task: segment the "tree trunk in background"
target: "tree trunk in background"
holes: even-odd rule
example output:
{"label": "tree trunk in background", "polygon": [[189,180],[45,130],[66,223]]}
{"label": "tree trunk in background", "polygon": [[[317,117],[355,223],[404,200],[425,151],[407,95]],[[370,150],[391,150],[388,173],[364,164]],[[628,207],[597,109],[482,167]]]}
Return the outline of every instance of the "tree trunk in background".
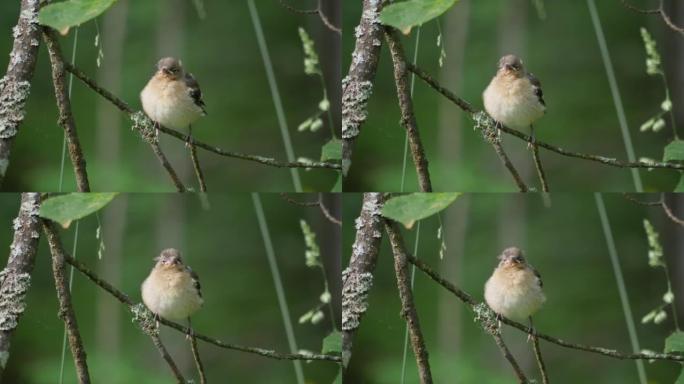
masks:
{"label": "tree trunk in background", "polygon": [[[98,273],[101,278],[118,287],[122,286],[122,244],[124,244],[128,202],[128,195],[122,194],[116,198],[104,212],[102,219],[101,235],[106,248],[98,265]],[[111,361],[119,361],[121,348],[121,305],[103,290],[97,290],[97,303],[96,334],[97,350],[106,354]]]}
{"label": "tree trunk in background", "polygon": [[[462,195],[453,206],[446,210],[443,219],[442,235],[446,242],[447,250],[444,255],[444,259],[439,263],[439,272],[444,278],[458,286],[462,285],[463,272],[462,268],[465,255],[465,242],[470,204],[470,199],[469,195]],[[457,360],[457,353],[464,350],[462,336],[462,321],[463,306],[454,304],[454,295],[445,290],[440,290],[438,298],[438,351],[450,360]],[[452,377],[458,373],[452,372],[446,377]]]}
{"label": "tree trunk in background", "polygon": [[[341,115],[341,40],[340,35],[332,31],[325,26],[318,17],[312,16],[310,22],[316,25],[318,30],[316,46],[322,62],[322,68],[326,82],[326,87],[331,105],[331,109],[336,127],[337,136],[341,135],[341,126],[339,126]],[[337,27],[341,27],[341,0],[322,1],[322,8],[325,15],[332,24]]]}
{"label": "tree trunk in background", "polygon": [[[461,94],[465,51],[469,26],[470,0],[463,0],[442,19],[442,44],[447,55],[439,74],[439,81],[448,89],[454,90],[457,94]],[[447,251],[444,258],[439,265],[440,273],[448,280],[460,286],[462,274],[462,266],[469,201],[468,196],[461,196],[454,206],[444,212],[442,234],[448,236],[446,241]],[[459,164],[462,157],[464,120],[464,113],[440,96],[439,101],[438,117],[439,161],[448,164]],[[439,352],[452,359],[462,348],[462,338],[460,322],[463,307],[454,305],[452,295],[441,289],[438,299],[438,347]],[[458,174],[446,176],[458,178]]]}
{"label": "tree trunk in background", "polygon": [[[186,16],[191,17],[199,17],[191,1],[183,0],[167,0],[158,2],[159,10],[159,19],[157,23],[157,56],[154,63],[150,63],[150,68],[154,67],[157,59],[170,56],[179,58],[192,73],[192,64],[185,59]],[[188,187],[198,190],[195,178],[191,171],[189,150],[182,143],[178,144],[178,140],[160,135],[159,139],[161,147],[178,174],[179,178],[185,182]],[[152,168],[152,174],[162,174],[158,164],[150,161],[149,163]],[[187,134],[187,129],[181,133]]]}
{"label": "tree trunk in background", "polygon": [[[97,72],[97,81],[105,88],[117,95],[121,95],[122,65],[122,60],[126,30],[126,21],[128,10],[128,0],[123,0],[114,5],[110,10],[104,14],[99,40],[105,56]],[[105,169],[120,169],[120,148],[122,115],[120,111],[112,106],[109,101],[98,97],[96,104],[97,128],[96,142],[97,150],[97,163]],[[117,178],[103,178],[103,190],[113,190],[117,185]]]}
{"label": "tree trunk in background", "polygon": [[[442,85],[458,94],[462,93],[464,57],[468,33],[468,25],[470,10],[470,0],[464,0],[459,4],[442,19],[444,21],[441,40],[447,55],[439,74],[439,80]],[[439,162],[447,164],[459,164],[462,157],[463,139],[462,132],[465,127],[463,123],[465,114],[444,98],[440,97],[439,102],[438,116]],[[458,178],[458,175],[445,175],[449,177]]]}

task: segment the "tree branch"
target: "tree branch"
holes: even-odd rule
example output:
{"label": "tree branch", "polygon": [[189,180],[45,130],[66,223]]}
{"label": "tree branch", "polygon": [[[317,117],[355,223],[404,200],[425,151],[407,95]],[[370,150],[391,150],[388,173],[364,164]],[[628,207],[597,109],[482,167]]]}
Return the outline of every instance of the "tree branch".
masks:
{"label": "tree branch", "polygon": [[[166,325],[186,335],[192,332],[197,339],[204,341],[222,348],[261,355],[265,357],[282,360],[316,360],[336,362],[342,362],[339,356],[323,354],[291,354],[281,353],[271,350],[261,348],[244,346],[228,343],[196,332],[175,322],[161,318],[157,320],[162,324]],[[94,283],[102,288],[113,296],[132,311],[138,312],[141,305],[146,311],[146,309],[142,303],[137,304],[127,295],[99,277],[81,262],[65,253],[65,261],[73,266]]]}
{"label": "tree branch", "polygon": [[31,274],[34,268],[40,233],[40,220],[38,216],[40,204],[40,193],[22,193],[20,207],[17,217],[13,222],[14,234],[6,267],[0,273],[0,379],[2,378],[10,353],[11,338],[26,307],[25,299],[31,282]]}
{"label": "tree branch", "polygon": [[[204,369],[203,364],[201,360],[198,348],[197,341],[194,335],[194,330],[190,335],[190,341],[193,358],[199,374],[200,378],[200,384],[206,384],[206,375]],[[192,326],[189,317],[188,320],[188,327],[192,330]]]}
{"label": "tree branch", "polygon": [[[236,152],[228,151],[197,140],[190,137],[190,144],[221,156],[234,158],[251,161],[271,166],[282,168],[320,168],[340,170],[342,167],[339,163],[325,162],[283,162],[267,157]],[[65,69],[73,74],[94,91],[109,101],[121,111],[126,113],[133,119],[139,119],[143,114],[145,125],[152,125],[152,122],[141,112],[137,112],[130,107],[127,103],[100,86],[83,72],[69,63],[65,63]],[[155,125],[156,129],[183,142],[188,142],[187,135],[164,126],[160,126]]]}
{"label": "tree branch", "polygon": [[333,216],[324,204],[323,199],[323,194],[319,193],[317,201],[299,201],[294,199],[290,197],[287,193],[281,192],[280,195],[284,200],[291,204],[303,207],[318,207],[326,219],[332,223],[342,227],[342,222],[338,219]]}
{"label": "tree branch", "polygon": [[[536,336],[536,332],[532,335],[533,343],[533,349],[535,356],[536,361],[539,368],[542,379],[542,384],[549,384],[548,374],[544,363],[540,348],[539,343],[538,337]],[[532,320],[532,316],[529,319],[531,329],[534,328]]]}
{"label": "tree branch", "polygon": [[427,349],[420,326],[419,317],[415,305],[412,291],[410,283],[411,280],[408,268],[407,254],[403,240],[395,223],[389,220],[385,220],[385,228],[393,251],[395,271],[402,308],[401,312],[408,326],[411,344],[416,360],[420,380],[421,384],[429,384],[433,382],[431,374]]}
{"label": "tree branch", "polygon": [[[617,359],[628,360],[664,360],[678,362],[684,362],[684,356],[676,354],[654,353],[625,353],[612,349],[573,343],[541,333],[524,325],[504,317],[499,317],[500,321],[524,332],[530,335],[535,335],[539,338],[566,348],[574,349],[599,354]],[[440,285],[449,291],[466,304],[473,309],[479,305],[484,305],[477,302],[467,293],[458,288],[443,278],[428,265],[422,261],[407,254],[407,260]]]}
{"label": "tree branch", "polygon": [[4,180],[9,163],[10,154],[14,139],[25,116],[25,105],[29,95],[31,86],[30,81],[33,77],[39,45],[40,31],[38,24],[38,12],[40,5],[39,0],[22,0],[17,24],[14,28],[14,41],[6,74],[0,81],[0,185]]}
{"label": "tree branch", "polygon": [[200,192],[207,192],[206,182],[205,181],[203,172],[200,165],[198,156],[197,155],[196,146],[192,144],[189,144],[191,158],[196,176],[197,177],[200,189]]}
{"label": "tree branch", "polygon": [[412,158],[415,166],[420,188],[422,192],[431,192],[432,190],[428,167],[428,161],[420,137],[417,123],[413,108],[408,78],[407,64],[404,53],[403,47],[396,31],[392,28],[385,28],[385,35],[392,58],[393,64],[395,82],[401,115],[401,122],[407,133],[411,151]]}
{"label": "tree branch", "polygon": [[60,46],[54,31],[48,27],[43,27],[43,37],[48,50],[51,63],[53,84],[58,110],[59,108],[59,123],[64,130],[68,145],[68,150],[76,178],[77,186],[79,192],[89,192],[90,188],[86,168],[86,161],[82,151],[76,128],[66,84],[66,79],[64,67],[64,62]]}
{"label": "tree branch", "polygon": [[520,192],[528,192],[529,189],[516,169],[506,154],[500,142],[500,138],[496,138],[489,141],[492,145],[496,153],[513,178]]}
{"label": "tree branch", "polygon": [[155,155],[158,159],[165,170],[171,179],[175,187],[178,192],[186,192],[187,190],[180,179],[168,160],[162,151],[157,141],[150,141],[149,143]]}
{"label": "tree branch", "polygon": [[342,350],[343,370],[345,374],[352,355],[353,338],[368,307],[367,298],[373,283],[373,274],[377,261],[382,234],[382,224],[381,210],[386,197],[380,193],[364,193],[361,212],[356,220],[356,236],[352,248],[352,252],[348,267],[342,273]]}
{"label": "tree branch", "polygon": [[56,234],[56,230],[53,223],[47,220],[43,220],[42,225],[47,238],[52,256],[52,266],[59,305],[59,317],[64,321],[67,332],[69,346],[74,359],[74,362],[79,383],[84,384],[90,383],[86,354],[80,334],[76,317],[72,304],[69,286],[65,271],[65,256],[61,241]]}
{"label": "tree branch", "polygon": [[527,378],[512,354],[505,344],[501,335],[498,331],[497,332],[491,333],[497,345],[502,352],[507,361],[509,362],[515,373],[518,379],[521,384],[526,384],[529,382]]}
{"label": "tree branch", "polygon": [[386,0],[363,0],[363,7],[361,19],[356,29],[356,43],[348,73],[342,81],[342,137],[343,141],[342,170],[345,176],[350,166],[354,143],[360,132],[361,127],[367,118],[367,104],[373,90],[373,81],[376,74],[382,40],[382,29],[379,19],[380,11]]}
{"label": "tree branch", "polygon": [[542,165],[539,153],[538,145],[535,143],[532,148],[533,158],[542,189],[543,192],[549,192],[548,182]]}
{"label": "tree branch", "polygon": [[[679,163],[657,162],[630,162],[620,161],[614,158],[569,151],[535,139],[521,132],[503,125],[495,126],[502,131],[531,144],[535,143],[540,147],[564,156],[577,158],[601,163],[605,165],[622,168],[646,168],[684,170],[684,164]],[[477,115],[484,114],[489,120],[494,121],[485,112],[476,110],[466,101],[460,98],[442,86],[426,72],[419,68],[408,63],[408,70],[414,73],[431,87],[465,111],[469,113],[473,119],[482,119]],[[489,123],[483,124],[483,126],[490,125]]]}
{"label": "tree branch", "polygon": [[163,344],[158,334],[154,333],[149,333],[153,343],[160,353],[162,357],[168,364],[174,376],[179,384],[185,384],[186,380],[180,371],[172,358]]}
{"label": "tree branch", "polygon": [[280,5],[292,13],[309,15],[316,14],[318,15],[324,25],[329,29],[341,36],[341,29],[333,25],[322,10],[322,1],[324,0],[319,0],[318,3],[317,8],[313,9],[302,9],[296,8],[290,5],[282,0],[279,0]]}
{"label": "tree branch", "polygon": [[642,9],[632,5],[628,3],[624,0],[621,0],[622,4],[627,8],[635,12],[645,14],[659,14],[667,26],[674,31],[684,35],[684,28],[678,26],[674,24],[668,15],[665,11],[664,6],[664,0],[660,0],[659,7],[655,9]]}

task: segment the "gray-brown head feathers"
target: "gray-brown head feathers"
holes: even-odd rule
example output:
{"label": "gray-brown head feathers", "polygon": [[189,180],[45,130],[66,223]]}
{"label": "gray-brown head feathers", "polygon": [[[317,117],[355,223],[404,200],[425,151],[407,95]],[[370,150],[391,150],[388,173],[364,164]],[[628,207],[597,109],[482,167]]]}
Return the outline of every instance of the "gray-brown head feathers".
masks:
{"label": "gray-brown head feathers", "polygon": [[519,248],[515,247],[509,247],[504,250],[497,258],[503,263],[513,263],[517,264],[524,263],[525,261],[523,253]]}
{"label": "gray-brown head feathers", "polygon": [[174,248],[169,248],[163,250],[155,260],[157,264],[164,265],[178,265],[182,264],[182,261],[180,251]]}
{"label": "gray-brown head feathers", "polygon": [[523,66],[522,60],[521,60],[515,55],[510,54],[502,57],[499,61],[498,67],[500,70],[503,69],[510,71],[518,71],[522,70]]}
{"label": "gray-brown head feathers", "polygon": [[181,77],[183,73],[183,69],[181,61],[175,58],[171,57],[166,57],[159,60],[157,64],[157,70],[167,75],[172,77],[177,78]]}

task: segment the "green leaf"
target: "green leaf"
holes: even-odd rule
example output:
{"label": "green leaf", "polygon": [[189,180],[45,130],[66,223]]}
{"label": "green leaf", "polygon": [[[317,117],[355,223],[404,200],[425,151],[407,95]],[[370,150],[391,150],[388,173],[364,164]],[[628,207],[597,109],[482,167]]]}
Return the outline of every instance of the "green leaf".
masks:
{"label": "green leaf", "polygon": [[674,384],[684,384],[684,370],[683,368],[678,378]]}
{"label": "green leaf", "polygon": [[402,2],[391,4],[385,7],[382,11],[380,16],[380,20],[383,24],[392,26],[397,28],[407,34],[412,27],[420,25],[439,16],[453,6],[459,0],[408,0]]}
{"label": "green leaf", "polygon": [[332,189],[331,192],[342,192],[342,174],[340,173],[335,184]]}
{"label": "green leaf", "polygon": [[40,209],[40,217],[46,218],[60,223],[64,228],[68,227],[72,221],[77,220],[93,213],[101,209],[109,203],[118,193],[72,193],[49,198],[42,203]]}
{"label": "green leaf", "polygon": [[[334,384],[342,384],[342,376],[341,369],[333,383]],[[678,380],[678,382],[674,384],[680,384]]]}
{"label": "green leaf", "polygon": [[325,354],[341,354],[342,348],[342,334],[338,331],[334,331],[324,338],[323,342],[322,353]]}
{"label": "green leaf", "polygon": [[388,200],[385,204],[382,210],[383,216],[401,222],[406,228],[410,229],[416,221],[430,216],[444,209],[452,203],[461,193],[414,193],[412,194],[395,197]]}
{"label": "green leaf", "polygon": [[663,161],[667,162],[670,161],[684,161],[684,141],[680,140],[674,140],[665,147],[664,153],[664,157]]}
{"label": "green leaf", "polygon": [[680,172],[680,179],[677,185],[675,186],[674,191],[675,192],[684,192],[684,173]]}
{"label": "green leaf", "polygon": [[50,4],[42,8],[39,13],[39,20],[40,24],[49,26],[63,33],[71,27],[79,25],[100,15],[117,1],[115,0],[68,0],[62,2]]}
{"label": "green leaf", "polygon": [[336,160],[341,160],[342,156],[342,140],[335,138],[333,138],[322,147],[321,161]]}
{"label": "green leaf", "polygon": [[678,331],[669,335],[665,341],[665,348],[664,353],[675,353],[680,354],[684,353],[684,332]]}

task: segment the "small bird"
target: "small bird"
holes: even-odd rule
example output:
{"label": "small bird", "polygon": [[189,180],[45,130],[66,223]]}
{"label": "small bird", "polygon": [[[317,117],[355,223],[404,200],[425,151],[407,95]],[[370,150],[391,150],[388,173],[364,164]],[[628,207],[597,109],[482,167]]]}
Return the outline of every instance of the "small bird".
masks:
{"label": "small bird", "polygon": [[516,247],[509,247],[503,251],[499,258],[500,262],[485,285],[485,300],[492,310],[498,314],[515,321],[522,322],[528,319],[542,306],[546,299],[542,289],[543,285],[540,274],[524,259],[522,251]]}
{"label": "small bird", "polygon": [[498,70],[483,94],[484,107],[488,114],[498,123],[514,129],[521,130],[530,127],[531,131],[532,143],[535,139],[532,124],[545,114],[546,107],[540,81],[533,75],[525,71],[522,61],[514,55],[505,55],[499,61]]}
{"label": "small bird", "polygon": [[191,315],[201,308],[203,301],[198,275],[188,266],[183,263],[180,252],[176,249],[170,248],[162,251],[159,256],[155,259],[156,263],[149,275],[141,286],[142,298],[145,305],[156,315],[172,321],[189,320]]}
{"label": "small bird", "polygon": [[157,61],[157,70],[140,94],[143,110],[157,124],[176,130],[189,129],[188,142],[191,136],[191,124],[201,117],[206,115],[205,105],[199,85],[193,75],[184,71],[181,61],[170,56]]}

